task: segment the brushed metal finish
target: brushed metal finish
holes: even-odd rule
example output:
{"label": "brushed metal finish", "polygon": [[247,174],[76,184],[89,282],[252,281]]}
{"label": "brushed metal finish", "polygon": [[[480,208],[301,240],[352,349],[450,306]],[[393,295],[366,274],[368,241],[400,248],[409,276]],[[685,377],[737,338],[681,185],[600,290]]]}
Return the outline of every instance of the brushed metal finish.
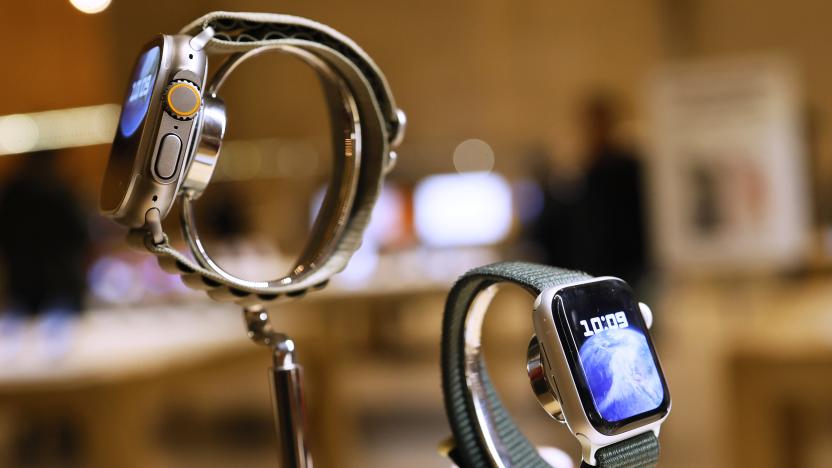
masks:
{"label": "brushed metal finish", "polygon": [[184,180],[182,190],[188,194],[188,198],[192,200],[198,199],[210,182],[217,165],[226,128],[226,111],[224,102],[214,95],[206,95],[203,99],[203,108],[198,130],[199,138],[194,154],[190,159],[190,163]]}
{"label": "brushed metal finish", "polygon": [[183,143],[183,154],[187,155],[191,152],[196,133],[195,119],[185,122],[179,121],[169,116],[161,103],[162,93],[174,79],[185,79],[201,87],[207,73],[207,58],[204,52],[192,49],[189,44],[190,36],[176,35],[161,35],[154,43],[161,47],[160,67],[154,85],[152,95],[157,104],[150,105],[135,158],[132,178],[120,204],[115,210],[101,213],[127,227],[138,228],[144,225],[146,211],[157,208],[163,220],[172,207],[183,180],[182,174],[186,165],[185,158],[180,158],[172,178],[164,179],[157,176],[154,169],[161,140],[166,134],[176,134]]}

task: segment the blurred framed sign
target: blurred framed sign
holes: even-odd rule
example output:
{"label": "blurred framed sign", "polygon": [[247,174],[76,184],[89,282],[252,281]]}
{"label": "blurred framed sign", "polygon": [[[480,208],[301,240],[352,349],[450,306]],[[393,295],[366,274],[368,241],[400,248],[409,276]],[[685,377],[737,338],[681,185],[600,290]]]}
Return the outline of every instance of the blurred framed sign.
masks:
{"label": "blurred framed sign", "polygon": [[651,230],[655,241],[657,258],[661,265],[675,271],[715,271],[740,272],[794,267],[805,259],[810,237],[810,201],[801,123],[801,101],[796,71],[789,61],[779,57],[750,58],[673,65],[661,69],[650,83],[648,105],[651,139],[649,174],[651,209]]}

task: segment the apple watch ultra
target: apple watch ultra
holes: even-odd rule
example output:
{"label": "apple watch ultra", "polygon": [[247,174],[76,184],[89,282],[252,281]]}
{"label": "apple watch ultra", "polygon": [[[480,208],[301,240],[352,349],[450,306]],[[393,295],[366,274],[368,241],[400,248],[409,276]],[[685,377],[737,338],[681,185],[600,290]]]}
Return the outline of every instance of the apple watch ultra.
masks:
{"label": "apple watch ultra", "polygon": [[[131,239],[157,256],[164,269],[181,275],[186,285],[207,291],[212,298],[250,305],[304,295],[308,290],[322,287],[332,275],[343,269],[360,242],[385,175],[396,162],[395,148],[404,137],[405,115],[396,107],[385,77],[370,57],[351,40],[327,26],[302,18],[277,14],[212,12],[192,22],[177,35],[160,35],[147,44],[138,57],[126,95],[103,185],[100,205],[101,213],[131,229]],[[271,50],[295,55],[311,66],[319,75],[330,111],[335,155],[331,181],[305,249],[288,276],[268,281],[250,281],[232,275],[213,262],[204,247],[194,224],[193,204],[209,184],[218,158],[226,124],[225,109],[218,93],[225,79],[245,60]],[[177,200],[182,203],[181,220],[183,235],[196,262],[171,247],[161,223]],[[224,58],[209,81],[207,77],[209,56],[212,62],[218,57]]]}
{"label": "apple watch ultra", "polygon": [[566,425],[582,446],[582,466],[613,467],[643,467],[656,465],[659,454],[658,437],[660,426],[669,414],[672,401],[648,330],[652,322],[650,309],[636,300],[633,292],[623,280],[610,277],[595,278],[583,273],[530,263],[504,262],[475,269],[462,276],[452,289],[447,300],[443,323],[441,358],[444,401],[453,436],[446,453],[459,467],[549,467],[511,419],[490,381],[481,352],[481,329],[487,309],[499,283],[515,283],[536,297],[533,315],[535,335],[529,344],[527,369],[533,391],[544,409],[556,420]]}

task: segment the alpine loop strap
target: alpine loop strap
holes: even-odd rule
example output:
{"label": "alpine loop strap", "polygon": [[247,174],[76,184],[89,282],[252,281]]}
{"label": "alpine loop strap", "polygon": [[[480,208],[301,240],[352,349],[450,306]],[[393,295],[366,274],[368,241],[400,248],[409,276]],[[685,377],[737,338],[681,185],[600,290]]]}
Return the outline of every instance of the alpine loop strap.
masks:
{"label": "alpine loop strap", "polygon": [[354,41],[330,27],[308,19],[289,15],[265,13],[233,12],[218,11],[209,13],[195,20],[181,30],[183,34],[195,35],[208,26],[214,28],[216,34],[206,47],[208,52],[231,53],[244,51],[263,46],[300,41],[322,45],[341,54],[354,63],[364,76],[372,88],[379,107],[386,120],[389,134],[394,137],[399,131],[399,121],[395,104],[389,86],[377,65]]}
{"label": "alpine loop strap", "polygon": [[[517,262],[502,262],[474,269],[463,275],[452,288],[447,299],[443,323],[441,350],[442,383],[446,411],[455,441],[455,447],[449,454],[455,463],[462,468],[476,468],[493,466],[543,468],[550,466],[539,456],[535,447],[519,430],[505,408],[490,381],[485,364],[478,350],[466,349],[466,327],[466,323],[477,295],[496,283],[507,282],[520,285],[535,297],[550,287],[583,281],[592,278],[584,273],[536,264]],[[653,466],[658,457],[658,443],[654,434],[650,432],[598,450],[596,456],[599,467],[614,468]],[[477,402],[471,391],[478,386],[483,390],[484,402]],[[466,370],[467,366],[477,369],[473,376]],[[488,428],[481,427],[483,418],[487,419]],[[483,322],[477,321],[479,327]]]}
{"label": "alpine loop strap", "polygon": [[[196,262],[171,247],[161,228],[161,220],[149,220],[144,228],[131,233],[133,240],[157,256],[162,267],[169,272],[180,274],[186,284],[192,288],[206,290],[213,299],[231,301],[246,305],[302,296],[308,291],[323,287],[330,277],[344,268],[354,251],[358,249],[391,159],[390,150],[401,138],[404,124],[383,74],[365,52],[347,37],[326,26],[310,20],[287,15],[254,13],[212,12],[196,20],[182,30],[183,34],[194,35],[211,26],[215,36],[205,45],[208,53],[229,55],[229,60],[244,61],[249,50],[279,48],[302,57],[315,68],[321,78],[333,120],[333,139],[337,153],[354,160],[358,173],[348,177],[341,166],[353,164],[335,160],[333,179],[306,248],[290,276],[270,281],[250,281],[230,276],[200,254]],[[198,242],[196,231],[183,222],[186,238],[192,246]],[[183,193],[183,214],[191,215],[190,200]],[[345,102],[353,102],[354,111],[343,108]],[[347,211],[333,210],[340,203]],[[359,132],[353,140],[349,136],[350,132]],[[351,112],[356,119],[356,124],[352,123]],[[345,177],[355,181],[353,186]]]}
{"label": "alpine loop strap", "polygon": [[320,283],[282,292],[272,292],[263,288],[252,288],[248,285],[231,281],[199,265],[188,257],[170,245],[167,236],[163,234],[163,238],[161,242],[154,241],[152,233],[144,229],[132,229],[128,237],[128,242],[135,247],[141,248],[157,256],[158,263],[163,270],[169,273],[180,275],[184,284],[193,289],[205,291],[209,297],[217,301],[226,302],[233,302],[245,306],[272,302],[282,299],[294,299],[302,297],[310,290],[318,290],[323,288],[328,284],[326,280]]}

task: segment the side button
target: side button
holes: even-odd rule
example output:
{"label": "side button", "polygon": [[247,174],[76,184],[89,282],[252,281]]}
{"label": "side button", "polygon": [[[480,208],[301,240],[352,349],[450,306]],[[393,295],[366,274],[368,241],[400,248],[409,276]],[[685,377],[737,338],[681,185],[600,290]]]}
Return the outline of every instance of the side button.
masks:
{"label": "side button", "polygon": [[652,311],[648,305],[644,303],[640,302],[639,303],[640,310],[644,321],[648,329],[652,328],[653,316]]}
{"label": "side button", "polygon": [[178,161],[181,151],[182,144],[180,138],[174,134],[167,134],[162,138],[159,149],[156,161],[155,169],[157,176],[163,179],[170,179],[175,173]]}

